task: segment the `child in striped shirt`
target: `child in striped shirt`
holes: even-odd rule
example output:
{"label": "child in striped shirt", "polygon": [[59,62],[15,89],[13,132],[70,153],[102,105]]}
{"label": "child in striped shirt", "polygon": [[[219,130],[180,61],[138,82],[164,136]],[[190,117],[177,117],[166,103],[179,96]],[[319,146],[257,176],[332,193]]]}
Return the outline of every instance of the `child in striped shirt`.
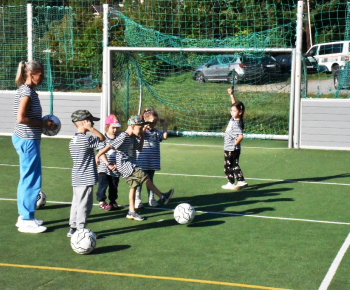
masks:
{"label": "child in striped shirt", "polygon": [[[223,189],[238,190],[247,186],[248,186],[244,179],[243,173],[240,168],[238,163],[241,151],[241,146],[240,144],[243,139],[243,134],[244,124],[243,120],[245,109],[243,102],[236,102],[235,98],[233,94],[233,90],[229,87],[228,92],[231,97],[231,103],[232,101],[231,110],[231,118],[225,132],[224,139],[224,169],[226,176],[228,180],[228,183],[222,186]],[[235,180],[237,180],[237,184],[235,184]]]}
{"label": "child in striped shirt", "polygon": [[[97,182],[97,170],[94,158],[94,148],[96,148],[100,142],[104,141],[106,137],[93,127],[94,123],[93,121],[99,121],[100,118],[93,117],[89,111],[85,110],[76,110],[71,117],[72,121],[77,128],[77,132],[71,140],[69,146],[70,153],[73,160],[72,176],[73,196],[70,213],[69,223],[70,227],[67,237],[71,237],[77,229],[82,229],[86,227],[88,217],[91,211],[93,204],[93,187]],[[85,135],[89,131],[92,135]]]}
{"label": "child in striped shirt", "polygon": [[[136,150],[142,150],[144,138],[143,131],[143,126],[149,124],[143,120],[142,115],[134,115],[128,121],[128,128],[118,136],[112,144],[108,145],[97,154],[95,158],[97,163],[99,163],[99,157],[112,148],[116,151],[116,164],[108,164],[108,168],[111,170],[117,170],[126,181],[130,188],[129,195],[129,211],[126,218],[141,221],[145,219],[135,211],[135,196],[136,188],[145,182],[146,186],[156,194],[160,198],[158,202],[160,202],[165,205],[169,202],[174,192],[173,188],[166,193],[161,193],[153,183],[149,177],[141,168],[137,166],[135,160]],[[102,157],[105,163],[105,158]]]}
{"label": "child in striped shirt", "polygon": [[[137,165],[148,175],[152,182],[154,177],[155,171],[160,170],[160,142],[167,139],[168,134],[167,129],[167,122],[163,119],[159,119],[158,115],[156,111],[152,109],[144,109],[143,116],[145,121],[150,123],[149,125],[145,125],[144,130],[144,142],[142,150],[136,152],[137,161]],[[142,208],[144,207],[141,200],[141,195],[142,185],[136,188],[135,208]],[[158,203],[155,198],[153,192],[149,189],[147,189],[148,193],[148,200],[149,206],[154,207],[158,206]],[[163,131],[160,131],[155,128],[158,122],[158,119],[163,128]]]}

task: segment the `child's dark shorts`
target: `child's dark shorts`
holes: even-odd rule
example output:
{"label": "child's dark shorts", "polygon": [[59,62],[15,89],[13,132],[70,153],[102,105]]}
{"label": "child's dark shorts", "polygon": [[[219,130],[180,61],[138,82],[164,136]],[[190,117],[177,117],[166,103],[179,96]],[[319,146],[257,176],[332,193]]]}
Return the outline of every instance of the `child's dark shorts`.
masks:
{"label": "child's dark shorts", "polygon": [[148,175],[140,168],[137,165],[134,169],[133,174],[126,178],[126,181],[130,188],[135,188],[141,185],[145,180],[149,179]]}

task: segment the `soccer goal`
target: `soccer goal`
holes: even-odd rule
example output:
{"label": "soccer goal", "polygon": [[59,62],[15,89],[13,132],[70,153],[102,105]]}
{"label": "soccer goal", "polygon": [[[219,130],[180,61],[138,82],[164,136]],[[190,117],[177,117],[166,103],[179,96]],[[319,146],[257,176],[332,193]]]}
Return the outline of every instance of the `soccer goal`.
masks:
{"label": "soccer goal", "polygon": [[118,114],[125,123],[130,115],[141,113],[144,108],[152,108],[169,121],[169,128],[173,134],[191,136],[222,136],[230,116],[230,98],[226,89],[234,87],[235,97],[246,105],[246,135],[251,138],[262,138],[287,140],[289,131],[291,96],[294,91],[294,83],[292,79],[295,68],[294,64],[288,69],[281,68],[274,63],[274,54],[284,55],[293,64],[292,58],[293,49],[279,48],[250,49],[244,48],[180,48],[148,47],[108,47],[108,90],[109,108]]}
{"label": "soccer goal", "polygon": [[[133,8],[124,5],[123,11],[111,10],[105,18],[104,67],[103,96],[105,112],[115,112],[124,123],[130,115],[140,113],[147,108],[154,108],[161,117],[168,120],[170,132],[178,135],[195,136],[222,136],[230,116],[231,101],[226,89],[234,87],[235,98],[245,104],[246,110],[244,118],[246,136],[252,138],[289,140],[291,145],[293,130],[294,106],[300,106],[294,102],[307,87],[306,78],[302,69],[301,44],[303,2],[299,0],[297,12],[283,6],[279,11],[275,5],[267,5],[259,8],[256,4],[242,5],[224,2],[218,11],[213,5],[210,10],[223,21],[220,22],[202,11],[201,4],[197,7],[191,1],[191,19],[181,17],[188,13],[187,6],[180,2],[173,3],[172,7],[155,6],[145,3]],[[245,21],[250,17],[270,20],[258,27],[256,20],[253,28]],[[167,21],[164,15],[174,15]],[[297,27],[292,19],[297,19]],[[207,24],[202,22],[211,20]],[[113,47],[112,43],[119,43]]]}

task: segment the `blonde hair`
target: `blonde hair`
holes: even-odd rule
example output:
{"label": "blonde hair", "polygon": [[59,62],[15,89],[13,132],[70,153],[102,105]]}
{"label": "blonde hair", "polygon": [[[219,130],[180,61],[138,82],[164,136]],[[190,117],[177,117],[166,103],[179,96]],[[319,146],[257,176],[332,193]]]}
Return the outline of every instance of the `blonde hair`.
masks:
{"label": "blonde hair", "polygon": [[15,84],[16,82],[17,86],[20,86],[25,83],[28,73],[40,73],[40,72],[44,74],[44,68],[42,64],[38,61],[34,60],[28,62],[22,61],[19,63],[15,80]]}

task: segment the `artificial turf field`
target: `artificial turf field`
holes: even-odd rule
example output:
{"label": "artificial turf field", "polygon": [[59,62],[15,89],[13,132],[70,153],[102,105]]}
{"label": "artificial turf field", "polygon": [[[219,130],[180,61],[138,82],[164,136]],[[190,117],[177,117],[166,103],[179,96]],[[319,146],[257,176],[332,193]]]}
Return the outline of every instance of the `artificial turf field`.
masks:
{"label": "artificial turf field", "polygon": [[[349,204],[350,168],[349,151],[299,150],[287,149],[287,141],[243,140],[240,164],[249,185],[246,189],[236,192],[220,189],[226,182],[223,171],[223,138],[195,138],[171,137],[161,145],[162,170],[153,179],[161,191],[176,189],[173,198],[167,206],[155,209],[147,208],[140,213],[147,219],[141,223],[124,218],[128,210],[104,212],[95,205],[88,220],[88,228],[98,234],[97,247],[90,255],[78,255],[70,248],[70,240],[66,237],[72,192],[70,175],[72,163],[68,149],[69,139],[43,138],[41,144],[43,175],[43,189],[48,199],[46,206],[36,212],[36,217],[44,220],[48,230],[42,234],[20,234],[15,226],[17,218],[16,193],[19,171],[17,155],[8,136],[0,136],[1,161],[0,170],[0,231],[0,289],[254,289],[350,289],[350,251],[349,247],[350,217]],[[194,220],[190,225],[179,225],[173,218],[173,209],[181,202],[191,203],[198,212]],[[118,203],[128,205],[128,189],[124,181],[120,180]],[[147,202],[145,187],[142,201]]]}

